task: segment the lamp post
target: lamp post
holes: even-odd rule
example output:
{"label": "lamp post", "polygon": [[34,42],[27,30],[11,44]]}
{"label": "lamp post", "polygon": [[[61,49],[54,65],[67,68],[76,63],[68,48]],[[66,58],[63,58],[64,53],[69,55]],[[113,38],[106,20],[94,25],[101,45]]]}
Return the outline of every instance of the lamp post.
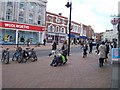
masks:
{"label": "lamp post", "polygon": [[19,33],[18,31],[17,42],[17,47],[19,47]]}
{"label": "lamp post", "polygon": [[69,35],[68,46],[68,57],[70,54],[70,39],[71,27],[71,14],[72,6],[72,2],[67,2],[67,4],[65,6],[68,8],[70,8],[69,21],[69,34],[68,37]]}
{"label": "lamp post", "polygon": [[118,32],[118,48],[120,48],[120,18],[117,20],[119,20],[117,28]]}
{"label": "lamp post", "polygon": [[[118,43],[118,48],[120,48],[120,16],[118,15],[119,16],[113,15],[110,16],[113,17],[114,17],[113,24],[117,25],[118,35],[118,41],[117,39]],[[118,21],[116,23],[116,18]]]}

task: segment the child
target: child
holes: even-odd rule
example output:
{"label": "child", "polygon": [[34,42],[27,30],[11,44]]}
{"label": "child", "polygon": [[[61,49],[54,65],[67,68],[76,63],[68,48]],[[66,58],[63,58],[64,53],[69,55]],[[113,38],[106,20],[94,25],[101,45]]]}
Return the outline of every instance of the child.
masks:
{"label": "child", "polygon": [[57,60],[58,59],[56,55],[54,55],[54,59],[53,59],[51,64],[49,65],[53,66],[56,66]]}
{"label": "child", "polygon": [[61,54],[57,56],[55,55],[54,54],[54,59],[53,59],[51,64],[50,65],[52,66],[56,66],[60,65],[60,66],[65,64],[66,62],[65,57]]}

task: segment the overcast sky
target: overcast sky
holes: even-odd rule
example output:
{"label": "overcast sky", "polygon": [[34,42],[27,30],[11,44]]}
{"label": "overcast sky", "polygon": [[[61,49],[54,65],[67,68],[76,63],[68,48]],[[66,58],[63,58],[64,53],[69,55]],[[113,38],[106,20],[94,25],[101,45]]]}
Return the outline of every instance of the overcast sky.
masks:
{"label": "overcast sky", "polygon": [[[111,19],[114,18],[109,16],[114,15],[118,15],[118,3],[120,0],[68,0],[72,2],[72,21],[79,22],[77,23],[82,23],[86,25],[91,25],[95,32],[103,32],[107,30],[105,29],[112,29],[113,27],[112,23],[111,25]],[[58,14],[58,13],[62,13],[62,16],[68,17],[69,19],[69,8],[65,7],[65,4],[69,1],[67,0],[46,0],[48,1],[47,4],[47,11],[50,12]]]}

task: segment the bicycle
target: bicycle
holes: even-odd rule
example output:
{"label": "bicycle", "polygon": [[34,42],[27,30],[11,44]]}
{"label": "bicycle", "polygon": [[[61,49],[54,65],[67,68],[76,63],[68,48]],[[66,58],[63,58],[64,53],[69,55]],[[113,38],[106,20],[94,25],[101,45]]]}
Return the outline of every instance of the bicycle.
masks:
{"label": "bicycle", "polygon": [[31,60],[32,62],[37,61],[37,56],[35,50],[34,52],[34,48],[26,48],[26,50],[23,50],[23,61],[27,62],[27,60]]}
{"label": "bicycle", "polygon": [[15,52],[12,58],[12,61],[16,61],[15,60],[19,63],[21,63],[23,58],[23,52],[21,47],[17,47]]}
{"label": "bicycle", "polygon": [[2,52],[2,56],[1,61],[5,64],[9,64],[9,48],[5,48],[1,47],[3,48]]}

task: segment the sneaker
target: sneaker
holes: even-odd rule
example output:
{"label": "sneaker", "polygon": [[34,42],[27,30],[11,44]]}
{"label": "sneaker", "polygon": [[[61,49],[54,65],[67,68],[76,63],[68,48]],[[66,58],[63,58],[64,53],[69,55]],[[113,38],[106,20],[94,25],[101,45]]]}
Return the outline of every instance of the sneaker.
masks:
{"label": "sneaker", "polygon": [[52,66],[52,64],[49,65]]}

